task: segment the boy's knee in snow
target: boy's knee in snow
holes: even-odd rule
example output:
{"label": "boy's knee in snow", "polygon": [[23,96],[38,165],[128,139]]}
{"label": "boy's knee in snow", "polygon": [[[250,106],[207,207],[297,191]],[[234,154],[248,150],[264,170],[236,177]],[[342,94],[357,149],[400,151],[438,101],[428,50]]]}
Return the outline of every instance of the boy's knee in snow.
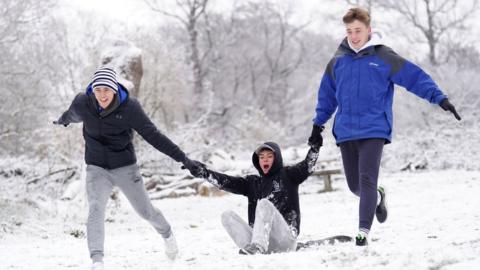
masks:
{"label": "boy's knee in snow", "polygon": [[259,200],[257,206],[258,207],[267,208],[272,206],[272,204],[268,199],[262,198],[264,199]]}
{"label": "boy's knee in snow", "polygon": [[223,225],[229,224],[231,223],[233,219],[236,214],[232,211],[231,210],[227,210],[221,214],[221,220]]}
{"label": "boy's knee in snow", "polygon": [[264,198],[264,199],[259,200],[257,204],[257,210],[255,211],[266,212],[271,212],[271,210],[275,208],[275,207],[269,200]]}

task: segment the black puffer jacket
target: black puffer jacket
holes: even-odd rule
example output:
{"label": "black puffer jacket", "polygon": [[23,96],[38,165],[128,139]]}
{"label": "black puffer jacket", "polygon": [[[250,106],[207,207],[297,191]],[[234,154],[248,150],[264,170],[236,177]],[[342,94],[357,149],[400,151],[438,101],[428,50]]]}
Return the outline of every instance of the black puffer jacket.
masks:
{"label": "black puffer jacket", "polygon": [[134,98],[128,96],[128,91],[119,83],[119,93],[115,94],[115,99],[112,103],[106,110],[100,112],[98,104],[92,92],[91,85],[87,89],[87,93],[78,94],[67,111],[63,113],[57,122],[66,125],[73,123],[83,122],[83,136],[85,140],[85,163],[95,165],[107,169],[113,169],[129,165],[136,163],[136,156],[132,142],[133,136],[133,129],[137,132],[149,143],[157,149],[168,156],[177,161],[183,162],[186,157],[184,152],[168,138],[160,132],[145,113],[138,101]]}
{"label": "black puffer jacket", "polygon": [[255,167],[259,172],[260,176],[256,175],[248,175],[244,177],[236,177],[223,174],[207,169],[206,180],[219,188],[232,193],[244,195],[248,197],[248,219],[249,225],[253,227],[255,219],[255,212],[258,200],[266,198],[277,208],[291,228],[296,230],[297,235],[300,231],[300,212],[298,187],[302,182],[306,180],[311,173],[318,157],[318,149],[312,148],[309,151],[305,159],[295,165],[284,167],[281,151],[278,144],[271,142],[264,143],[275,150],[275,154],[273,166],[265,176],[260,168],[258,155],[253,152],[252,161]]}

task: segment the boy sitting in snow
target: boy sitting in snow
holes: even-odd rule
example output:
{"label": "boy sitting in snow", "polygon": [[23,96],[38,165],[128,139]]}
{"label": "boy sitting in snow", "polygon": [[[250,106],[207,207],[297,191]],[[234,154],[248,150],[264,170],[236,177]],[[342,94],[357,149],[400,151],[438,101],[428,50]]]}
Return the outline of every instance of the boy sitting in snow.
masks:
{"label": "boy sitting in snow", "polygon": [[254,152],[252,158],[253,164],[258,171],[260,175],[248,175],[244,177],[236,177],[216,172],[207,168],[203,165],[190,170],[192,176],[204,178],[218,188],[233,193],[248,196],[248,224],[232,211],[227,211],[222,214],[222,223],[229,235],[240,249],[240,254],[250,254],[295,251],[297,243],[296,239],[300,229],[300,213],[298,187],[313,171],[322,142],[321,140],[312,145],[304,160],[292,166],[284,166],[280,149],[276,143],[267,142],[259,146]]}

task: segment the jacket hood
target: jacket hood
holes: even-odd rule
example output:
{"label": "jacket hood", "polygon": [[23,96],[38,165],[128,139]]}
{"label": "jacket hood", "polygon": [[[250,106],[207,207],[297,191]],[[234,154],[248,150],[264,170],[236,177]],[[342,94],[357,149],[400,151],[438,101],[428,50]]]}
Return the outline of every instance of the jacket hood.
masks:
{"label": "jacket hood", "polygon": [[102,108],[99,106],[94,94],[93,93],[93,89],[92,84],[87,85],[86,94],[89,98],[91,102],[92,106],[94,106],[96,110],[97,110],[101,117],[105,117],[109,115],[113,112],[128,99],[129,95],[128,90],[122,84],[118,83],[118,91],[114,96],[113,100],[107,108]]}
{"label": "jacket hood", "polygon": [[[127,99],[129,95],[127,88],[120,83],[118,83],[118,92],[117,92],[120,103],[120,104],[124,103]],[[87,86],[86,91],[86,95],[89,96],[93,94],[93,88],[91,83]]]}
{"label": "jacket hood", "polygon": [[374,46],[383,45],[383,35],[381,32],[377,31],[372,31],[370,35],[369,40],[359,49],[358,50],[353,48],[350,44],[347,37],[345,37],[339,47],[339,51],[340,49],[352,51],[355,53],[358,53],[363,50]]}
{"label": "jacket hood", "polygon": [[[283,167],[283,160],[280,148],[278,144],[274,142],[266,142],[257,147],[252,156],[252,162],[255,167],[258,171],[261,176],[267,176],[275,174],[278,171]],[[271,168],[270,169],[266,175],[263,172],[263,171],[260,166],[259,161],[259,157],[257,153],[261,150],[266,148],[272,150],[274,153],[274,161]]]}

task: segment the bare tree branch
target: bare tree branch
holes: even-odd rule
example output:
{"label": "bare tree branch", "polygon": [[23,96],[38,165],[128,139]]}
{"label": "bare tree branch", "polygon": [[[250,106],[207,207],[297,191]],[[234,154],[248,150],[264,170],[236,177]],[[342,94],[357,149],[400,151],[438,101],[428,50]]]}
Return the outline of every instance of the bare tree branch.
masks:
{"label": "bare tree branch", "polygon": [[[157,2],[156,0],[144,0],[145,3],[149,6],[151,10],[161,14],[165,16],[173,18],[181,22],[182,24],[187,25],[188,25],[188,21],[176,14],[170,13],[158,7]],[[182,9],[183,10],[185,9],[179,4]],[[180,2],[177,0],[177,4]]]}
{"label": "bare tree branch", "polygon": [[[43,179],[48,177],[59,173],[66,172],[78,169],[75,167],[66,167],[68,168],[61,169],[51,172],[48,173],[42,176],[31,179],[27,181],[27,185],[34,184]],[[69,178],[71,177],[70,175]]]}
{"label": "bare tree branch", "polygon": [[347,4],[354,6],[362,7],[366,9],[371,14],[372,14],[372,10],[375,0],[364,0],[366,1],[358,0],[345,0]]}
{"label": "bare tree branch", "polygon": [[[461,9],[460,4],[457,0],[447,0],[439,1],[425,0],[421,1],[397,0],[386,0],[378,2],[380,6],[388,10],[395,11],[405,18],[416,28],[421,31],[427,41],[429,48],[429,59],[431,63],[435,65],[440,62],[436,54],[437,48],[442,38],[446,33],[458,30],[463,29],[467,21],[477,10],[478,4],[478,0],[472,2],[471,8],[464,10],[457,14]],[[426,22],[421,21],[422,18],[426,18]]]}
{"label": "bare tree branch", "polygon": [[193,86],[194,92],[198,97],[204,90],[204,78],[207,72],[207,71],[202,64],[202,60],[205,58],[209,51],[208,49],[202,54],[199,47],[198,40],[198,21],[200,17],[205,15],[206,8],[209,0],[176,0],[177,7],[184,13],[183,17],[177,14],[168,12],[163,9],[158,7],[156,0],[143,0],[154,11],[166,16],[174,18],[180,22],[181,22],[188,34],[189,44],[188,48],[190,53],[189,57],[189,61],[191,64],[191,68],[193,80]]}

